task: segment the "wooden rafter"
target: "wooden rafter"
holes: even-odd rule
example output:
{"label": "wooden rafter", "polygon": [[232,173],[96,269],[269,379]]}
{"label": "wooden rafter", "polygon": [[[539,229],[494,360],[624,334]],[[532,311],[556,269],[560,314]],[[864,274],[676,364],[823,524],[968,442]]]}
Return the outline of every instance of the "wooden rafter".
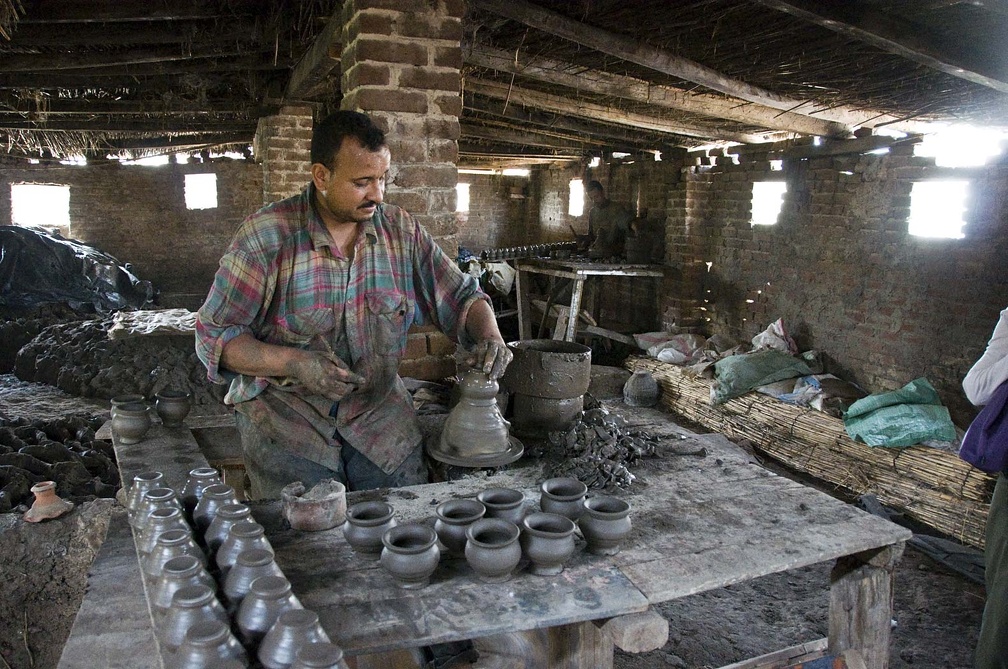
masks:
{"label": "wooden rafter", "polygon": [[784,131],[823,136],[849,136],[852,128],[840,123],[787,112],[740,100],[699,93],[690,93],[670,87],[657,85],[636,78],[593,70],[580,69],[573,65],[538,56],[523,63],[504,50],[477,44],[464,51],[464,60],[469,64],[515,74],[535,80],[598,94],[626,99],[700,115],[726,119],[749,125]]}
{"label": "wooden rafter", "polygon": [[597,28],[545,9],[523,0],[469,0],[475,6],[587,47],[637,64],[665,74],[690,81],[731,96],[769,107],[853,126],[891,122],[896,119],[871,112],[843,107],[833,107],[829,109],[816,109],[814,103],[789,98],[727,76],[717,71],[658,47],[652,46],[628,36]]}
{"label": "wooden rafter", "polygon": [[329,18],[324,28],[304,54],[291,73],[284,96],[287,100],[299,100],[313,97],[320,84],[340,65],[342,53],[341,36],[342,22],[339,15],[341,10],[337,10],[336,14]]}

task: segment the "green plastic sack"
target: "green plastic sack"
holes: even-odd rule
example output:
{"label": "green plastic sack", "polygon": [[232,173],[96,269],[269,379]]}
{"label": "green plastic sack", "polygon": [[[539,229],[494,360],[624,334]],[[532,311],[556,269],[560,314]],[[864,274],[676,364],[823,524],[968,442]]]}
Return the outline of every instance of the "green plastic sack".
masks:
{"label": "green plastic sack", "polygon": [[931,440],[951,442],[955,440],[957,435],[948,411],[942,404],[933,386],[925,378],[918,378],[896,391],[872,395],[856,401],[843,416],[846,431],[851,438],[871,446],[894,447],[904,447]]}
{"label": "green plastic sack", "polygon": [[774,349],[765,349],[751,353],[731,356],[718,360],[715,364],[715,379],[712,389],[712,404],[716,405],[744,394],[760,386],[786,379],[808,375],[812,373],[808,366],[802,360],[784,352]]}

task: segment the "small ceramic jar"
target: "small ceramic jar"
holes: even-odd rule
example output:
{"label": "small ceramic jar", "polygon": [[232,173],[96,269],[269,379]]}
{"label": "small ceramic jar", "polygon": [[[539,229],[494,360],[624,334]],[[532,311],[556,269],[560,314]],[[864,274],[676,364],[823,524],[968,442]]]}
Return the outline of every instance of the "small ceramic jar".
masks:
{"label": "small ceramic jar", "polygon": [[425,587],[438,566],[440,552],[437,543],[438,534],[427,525],[419,523],[410,523],[391,528],[385,532],[382,538],[383,548],[380,557],[380,563],[393,577],[399,587],[406,589],[417,589]]}
{"label": "small ceramic jar", "polygon": [[193,521],[199,537],[203,536],[211,523],[218,509],[225,504],[237,504],[238,500],[234,489],[230,486],[221,483],[208,486],[204,488],[202,494],[193,510]]}
{"label": "small ceramic jar", "polygon": [[499,519],[484,519],[475,522],[466,530],[467,540],[465,555],[467,562],[484,582],[497,583],[509,580],[512,572],[519,562],[522,554],[521,547],[518,542],[519,528],[513,523]]}
{"label": "small ceramic jar", "polygon": [[155,409],[165,427],[180,427],[191,409],[191,395],[188,391],[170,390],[166,389],[156,393]]}
{"label": "small ceramic jar", "polygon": [[158,637],[162,644],[170,650],[176,650],[181,646],[189,629],[198,622],[215,620],[228,624],[229,620],[226,611],[216,598],[212,589],[204,585],[185,586],[177,590],[172,597],[172,603],[158,629]]}
{"label": "small ceramic jar", "polygon": [[154,510],[164,508],[174,508],[182,512],[182,506],[174,490],[170,488],[154,488],[145,492],[141,501],[134,519],[133,526],[138,533],[142,534],[149,521],[150,515]]}
{"label": "small ceramic jar", "polygon": [[222,580],[226,579],[228,572],[236,563],[238,555],[247,550],[260,549],[273,553],[272,547],[265,536],[264,528],[258,523],[248,521],[235,524],[230,529],[227,537],[220,547],[215,556],[215,561]]}
{"label": "small ceramic jar", "polygon": [[196,557],[204,568],[207,566],[207,558],[193,540],[191,531],[187,528],[170,530],[161,533],[156,539],[154,547],[142,562],[144,575],[152,581],[159,577],[163,570],[164,565],[172,558],[188,555]]}
{"label": "small ceramic jar", "polygon": [[235,621],[242,641],[253,648],[257,648],[264,635],[276,621],[280,614],[289,609],[304,608],[293,593],[289,581],[283,576],[271,575],[258,577],[251,582],[248,594],[242,600],[235,617]]}
{"label": "small ceramic jar", "polygon": [[145,493],[153,488],[165,487],[163,473],[156,471],[148,471],[135,475],[126,496],[125,504],[131,524],[132,523]]}
{"label": "small ceramic jar", "polygon": [[561,514],[575,521],[584,513],[583,501],[587,492],[587,486],[578,479],[571,477],[560,477],[546,480],[541,485],[540,507],[543,512]]}
{"label": "small ceramic jar", "polygon": [[637,407],[650,407],[656,404],[660,395],[660,389],[652,374],[648,370],[639,369],[634,371],[623,387],[623,397],[625,405]]}
{"label": "small ceramic jar", "polygon": [[530,572],[539,575],[557,575],[562,572],[564,563],[573,555],[575,548],[574,534],[575,526],[573,521],[563,515],[540,512],[531,514],[524,519],[520,541],[523,553],[530,561]]}
{"label": "small ceramic jar", "polygon": [[195,508],[205,489],[211,485],[222,484],[218,471],[212,467],[199,467],[190,470],[187,481],[182,491],[181,496],[182,502],[188,518],[192,518]]}
{"label": "small ceramic jar", "polygon": [[253,581],[262,576],[284,576],[275,561],[273,551],[258,548],[245,550],[238,554],[234,566],[227,572],[222,589],[228,605],[228,609],[232,614],[236,612],[242,601],[249,592]]}
{"label": "small ceramic jar", "polygon": [[480,501],[468,499],[453,499],[444,502],[437,506],[434,528],[441,543],[449,554],[461,557],[464,553],[466,541],[466,529],[474,522],[484,517],[487,509]]}
{"label": "small ceramic jar", "polygon": [[216,583],[201,565],[198,559],[190,555],[186,555],[170,559],[165,563],[160,576],[154,583],[150,599],[154,613],[162,619],[171,605],[173,596],[179,589],[189,586],[204,585],[216,591]]}
{"label": "small ceramic jar", "polygon": [[524,494],[518,490],[507,488],[489,488],[478,493],[477,498],[486,508],[486,518],[498,518],[512,522],[519,526],[526,513]]}
{"label": "small ceramic jar", "polygon": [[129,403],[117,406],[114,414],[111,419],[111,426],[113,434],[121,444],[128,445],[139,443],[145,435],[150,427],[151,423],[149,408],[146,404],[138,402],[136,403]]}
{"label": "small ceramic jar", "polygon": [[190,627],[176,655],[175,669],[204,669],[211,667],[218,669],[229,665],[225,663],[237,662],[242,666],[248,666],[248,658],[244,649],[230,631],[227,624],[216,620],[199,622]]}
{"label": "small ceramic jar", "polygon": [[142,394],[136,393],[118,395],[110,399],[110,418],[115,416],[119,406],[127,404],[141,404],[145,403],[145,398]]}
{"label": "small ceramic jar", "polygon": [[330,641],[321,627],[318,616],[315,612],[305,609],[291,609],[281,613],[274,624],[264,636],[257,652],[258,659],[266,669],[288,669],[294,661],[296,650],[305,644]]}
{"label": "small ceramic jar", "polygon": [[629,514],[632,507],[624,500],[613,496],[599,495],[588,498],[584,502],[585,513],[578,522],[581,531],[588,544],[588,550],[594,554],[610,556],[619,553],[620,544],[633,528]]}
{"label": "small ceramic jar", "polygon": [[203,540],[209,555],[213,558],[226,538],[232,526],[240,522],[252,521],[250,508],[244,504],[236,503],[228,503],[219,507],[210,524],[203,536]]}
{"label": "small ceramic jar", "polygon": [[180,510],[176,507],[164,506],[153,510],[148,516],[145,524],[137,528],[136,547],[142,559],[151,553],[159,536],[169,530],[182,530],[189,531],[189,526]]}
{"label": "small ceramic jar", "polygon": [[377,560],[380,556],[383,547],[382,538],[386,531],[397,525],[393,509],[389,504],[379,501],[366,501],[354,504],[347,509],[346,516],[346,522],[343,527],[344,538],[358,556],[364,559]]}

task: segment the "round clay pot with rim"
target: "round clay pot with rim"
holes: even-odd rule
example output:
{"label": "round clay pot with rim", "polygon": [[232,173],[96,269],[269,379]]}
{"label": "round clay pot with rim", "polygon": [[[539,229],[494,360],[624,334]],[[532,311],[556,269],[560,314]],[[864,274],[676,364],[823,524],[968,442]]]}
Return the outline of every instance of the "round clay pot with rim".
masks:
{"label": "round clay pot with rim", "polygon": [[549,478],[541,484],[540,508],[544,512],[561,514],[576,522],[584,512],[583,504],[587,490],[587,486],[577,478],[569,477]]}
{"label": "round clay pot with rim", "polygon": [[146,434],[151,425],[151,421],[148,405],[138,402],[136,403],[128,403],[117,406],[114,414],[111,419],[111,430],[121,444],[132,445],[140,442]]}
{"label": "round clay pot with rim", "polygon": [[509,580],[512,572],[521,560],[522,551],[518,541],[520,532],[518,526],[506,520],[485,518],[475,522],[466,530],[467,542],[465,549],[466,560],[482,581],[490,583],[500,583]]}
{"label": "round clay pot with rim", "polygon": [[313,642],[302,645],[295,654],[295,660],[289,669],[347,669],[348,665],[345,663],[343,650],[337,645],[326,642]]}
{"label": "round clay pot with rim", "polygon": [[344,538],[358,556],[364,559],[373,560],[378,560],[383,549],[382,538],[385,532],[398,524],[394,516],[394,510],[391,505],[381,501],[366,501],[355,503],[346,510],[346,521],[343,527]]}
{"label": "round clay pot with rim", "polygon": [[283,515],[293,529],[304,531],[324,531],[338,526],[346,520],[346,489],[344,484],[334,479],[328,479],[320,482],[307,491],[303,483],[298,481],[285,486],[281,491],[281,498]]}
{"label": "round clay pot with rim", "polygon": [[189,530],[189,526],[182,513],[178,508],[168,506],[155,509],[148,515],[146,523],[137,530],[136,542],[136,548],[142,559],[152,552],[160,535],[168,530]]}
{"label": "round clay pot with rim", "polygon": [[200,537],[205,534],[219,508],[227,504],[237,504],[238,500],[234,488],[228,485],[221,483],[211,485],[204,488],[202,495],[193,510],[193,522]]}
{"label": "round clay pot with rim", "polygon": [[132,393],[128,394],[123,394],[111,398],[110,403],[110,418],[114,417],[118,407],[127,404],[144,404],[146,400],[142,394],[136,393]]}
{"label": "round clay pot with rim", "polygon": [[162,472],[154,471],[146,471],[134,476],[133,480],[126,497],[125,504],[129,518],[132,523],[145,493],[153,488],[164,487],[164,477]]}
{"label": "round clay pot with rim", "polygon": [[208,620],[195,623],[186,633],[183,642],[177,651],[174,669],[203,669],[210,667],[221,669],[229,662],[236,661],[242,666],[247,666],[248,658],[244,649],[231,632],[227,624],[216,620]]}
{"label": "round clay pot with rim", "polygon": [[394,578],[398,586],[405,589],[418,589],[426,586],[439,563],[440,551],[437,545],[438,535],[430,526],[419,523],[409,523],[391,528],[384,533],[382,539],[383,549],[380,555],[380,563]]}
{"label": "round clay pot with rim", "polygon": [[35,497],[32,505],[23,516],[24,520],[34,523],[56,518],[70,512],[74,507],[74,503],[62,499],[56,493],[56,481],[42,481],[29,488]]}
{"label": "round clay pot with rim", "polygon": [[245,550],[238,555],[234,565],[227,573],[222,586],[222,592],[227,601],[229,612],[233,614],[237,612],[239,606],[250,591],[252,582],[261,576],[283,576],[282,571],[276,563],[273,552],[262,548]]}
{"label": "round clay pot with rim", "polygon": [[509,488],[488,488],[477,494],[477,500],[486,507],[485,517],[492,518],[498,518],[512,522],[519,526],[526,513],[524,495],[521,491]]}
{"label": "round clay pot with rim", "polygon": [[174,594],[180,589],[189,586],[204,585],[216,591],[216,582],[203,567],[196,557],[189,555],[183,555],[172,559],[165,563],[161,574],[153,585],[152,590],[149,596],[154,613],[162,620],[172,604]]}
{"label": "round clay pot with rim", "polygon": [[264,636],[257,652],[258,660],[268,669],[288,669],[293,662],[297,651],[303,644],[330,641],[321,627],[317,613],[306,609],[290,609],[281,613],[274,624]]}
{"label": "round clay pot with rim", "polygon": [[192,518],[194,510],[203,494],[204,490],[209,486],[222,483],[219,473],[214,467],[196,467],[190,471],[186,482],[181,493],[182,502],[188,518]]}
{"label": "round clay pot with rim", "polygon": [[653,407],[657,402],[660,395],[659,385],[650,372],[641,368],[635,371],[623,386],[623,400],[626,405],[636,407]]}
{"label": "round clay pot with rim", "polygon": [[154,510],[162,508],[174,508],[183,511],[181,503],[173,489],[165,487],[151,489],[144,493],[133,522],[134,528],[141,536],[149,521],[150,515]]}
{"label": "round clay pot with rim", "polygon": [[229,571],[235,564],[239,555],[246,550],[261,549],[273,553],[272,547],[265,535],[265,531],[262,525],[251,521],[244,521],[231,526],[228,535],[216,553],[215,562],[219,570],[222,581],[226,579]]}
{"label": "round clay pot with rim", "polygon": [[575,550],[574,534],[575,530],[575,523],[564,515],[540,512],[527,515],[522,522],[522,533],[520,538],[523,554],[531,561],[530,572],[539,575],[559,575],[563,570],[563,565],[573,554]]}
{"label": "round clay pot with rim", "polygon": [[611,556],[619,552],[621,543],[633,528],[629,515],[631,507],[626,501],[616,497],[605,495],[597,495],[584,500],[585,514],[579,519],[578,524],[591,552],[598,555]]}
{"label": "round clay pot with rim", "polygon": [[208,563],[206,555],[199,549],[192,537],[191,529],[174,529],[163,532],[156,538],[154,547],[142,561],[143,573],[152,580],[160,576],[164,566],[170,559],[185,555],[196,557],[205,568]]}
{"label": "round clay pot with rim", "polygon": [[164,619],[157,631],[162,644],[171,650],[176,650],[182,645],[187,631],[197,622],[217,620],[228,625],[229,620],[226,612],[210,587],[203,585],[194,585],[178,589],[173,595],[172,604],[167,611]]}
{"label": "round clay pot with rim", "polygon": [[474,522],[484,517],[487,509],[480,501],[469,499],[452,499],[439,504],[435,511],[437,517],[434,527],[438,539],[448,553],[454,556],[460,556],[464,555],[466,540],[466,529]]}
{"label": "round clay pot with rim", "polygon": [[214,557],[227,537],[231,527],[240,522],[247,522],[252,520],[251,509],[246,505],[238,503],[228,503],[219,506],[203,536],[204,543],[210,557]]}
{"label": "round clay pot with rim", "polygon": [[240,604],[234,619],[243,642],[256,648],[266,633],[284,611],[295,608],[304,608],[293,592],[290,583],[284,576],[270,575],[257,578],[251,582],[249,591]]}
{"label": "round clay pot with rim", "polygon": [[165,427],[180,427],[191,408],[191,392],[178,390],[166,389],[155,394],[155,410]]}

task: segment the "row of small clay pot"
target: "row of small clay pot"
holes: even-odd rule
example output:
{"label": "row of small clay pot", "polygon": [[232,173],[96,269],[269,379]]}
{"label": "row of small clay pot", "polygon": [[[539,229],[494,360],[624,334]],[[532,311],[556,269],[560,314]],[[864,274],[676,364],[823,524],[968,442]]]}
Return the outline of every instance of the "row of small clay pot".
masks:
{"label": "row of small clay pot", "polygon": [[[111,429],[122,444],[134,444],[141,441],[151,425],[150,408],[146,403],[144,396],[139,394],[128,394],[114,397],[110,402]],[[154,408],[165,427],[180,427],[191,409],[191,392],[166,389],[156,394]]]}
{"label": "row of small clay pot", "polygon": [[442,551],[454,556],[463,556],[480,579],[486,582],[508,581],[524,555],[529,561],[532,574],[558,575],[575,550],[575,522],[579,526],[591,553],[614,556],[632,527],[629,504],[619,498],[603,495],[587,497],[587,486],[576,478],[547,479],[541,486],[540,511],[526,515],[523,492],[513,489],[493,488],[482,491],[475,499],[455,499],[438,504],[434,527],[418,522],[399,525],[389,504],[379,501],[360,502],[348,508],[343,529],[344,537],[356,554],[367,559],[377,559],[403,589],[425,588],[437,568]]}
{"label": "row of small clay pot", "polygon": [[[249,507],[239,503],[232,488],[220,482],[216,469],[205,467],[193,469],[180,496],[164,484],[163,474],[149,471],[136,476],[125,500],[141,561],[158,639],[169,658],[169,666],[178,669],[247,667],[250,654],[268,669],[346,668],[341,648],[331,643],[319,623],[317,614],[304,608],[291,591],[291,585],[277,565],[262,526],[252,521]],[[215,596],[219,580],[226,607]],[[194,538],[194,529],[202,544],[202,549]],[[232,620],[238,636],[231,631]],[[219,575],[216,581],[209,571]]]}

